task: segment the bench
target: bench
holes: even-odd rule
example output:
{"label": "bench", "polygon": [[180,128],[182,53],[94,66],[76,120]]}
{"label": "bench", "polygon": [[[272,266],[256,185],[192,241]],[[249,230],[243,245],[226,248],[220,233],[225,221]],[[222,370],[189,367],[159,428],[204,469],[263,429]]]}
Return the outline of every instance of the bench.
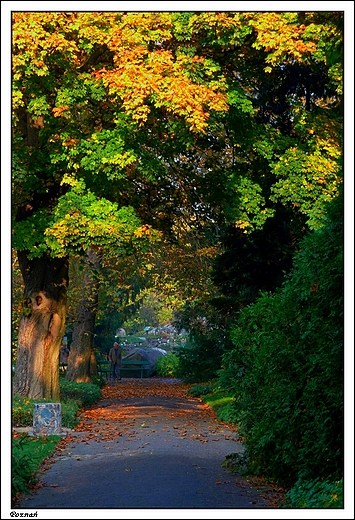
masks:
{"label": "bench", "polygon": [[[143,379],[144,371],[149,369],[150,362],[145,360],[141,361],[137,360],[122,360],[122,366],[120,367],[120,371],[140,371],[140,377]],[[97,363],[98,373],[105,377],[105,379],[108,379],[111,373],[111,367],[109,361],[101,361]]]}
{"label": "bench", "polygon": [[107,380],[110,375],[111,371],[111,367],[109,362],[107,361],[97,361],[97,364],[98,374],[104,376]]}
{"label": "bench", "polygon": [[150,362],[145,360],[140,361],[138,360],[122,360],[122,365],[120,369],[122,371],[135,371],[140,370],[140,377],[143,378],[143,375],[145,370],[149,370],[150,364]]}

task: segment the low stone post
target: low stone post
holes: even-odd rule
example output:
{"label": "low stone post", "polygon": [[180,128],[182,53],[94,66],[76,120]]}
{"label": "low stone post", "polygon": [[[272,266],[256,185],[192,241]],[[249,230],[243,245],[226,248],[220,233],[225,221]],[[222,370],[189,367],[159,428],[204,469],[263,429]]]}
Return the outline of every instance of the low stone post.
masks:
{"label": "low stone post", "polygon": [[61,403],[34,403],[33,420],[33,434],[42,436],[49,435],[60,435],[62,432],[62,418]]}

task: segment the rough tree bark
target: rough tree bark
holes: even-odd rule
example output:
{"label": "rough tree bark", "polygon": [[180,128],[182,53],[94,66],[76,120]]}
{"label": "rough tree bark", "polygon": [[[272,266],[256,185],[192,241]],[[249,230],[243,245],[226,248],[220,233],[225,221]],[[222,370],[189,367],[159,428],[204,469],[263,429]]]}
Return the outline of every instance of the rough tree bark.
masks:
{"label": "rough tree bark", "polygon": [[13,383],[13,394],[17,394],[35,399],[46,399],[58,401],[60,396],[59,381],[59,357],[60,347],[65,330],[66,308],[66,296],[68,284],[68,258],[52,258],[46,255],[40,258],[28,259],[26,252],[18,252],[19,265],[23,278],[25,287],[24,294],[28,311],[23,314],[20,321],[18,339],[17,359]]}
{"label": "rough tree bark", "polygon": [[94,329],[96,316],[98,305],[98,280],[91,269],[100,269],[100,253],[91,247],[87,252],[85,270],[83,279],[82,294],[82,298],[79,307],[77,320],[74,326],[72,343],[71,343],[66,376],[66,379],[77,382],[91,382],[91,375],[97,374],[97,366],[93,348],[94,346]]}

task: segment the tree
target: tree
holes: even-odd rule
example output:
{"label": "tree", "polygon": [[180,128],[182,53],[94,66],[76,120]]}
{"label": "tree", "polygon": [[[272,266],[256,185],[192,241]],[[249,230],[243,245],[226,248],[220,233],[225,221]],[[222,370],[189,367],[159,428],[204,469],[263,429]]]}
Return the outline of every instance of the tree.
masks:
{"label": "tree", "polygon": [[163,172],[155,152],[150,153],[146,146],[140,154],[140,126],[146,122],[151,106],[163,113],[171,113],[184,132],[201,131],[207,126],[208,110],[226,110],[226,103],[218,81],[200,83],[191,79],[185,69],[186,59],[161,48],[161,40],[171,40],[172,15],[165,13],[60,13],[56,12],[34,13],[13,13],[13,170],[14,246],[17,250],[25,285],[25,296],[30,304],[28,314],[21,320],[14,391],[32,397],[58,399],[59,391],[57,370],[60,344],[65,325],[68,255],[80,253],[95,245],[115,249],[116,254],[124,254],[130,243],[152,235],[151,226],[141,226],[132,208],[123,205],[121,194],[127,190],[130,207],[139,199],[140,185],[150,179],[152,185]]}
{"label": "tree", "polygon": [[[343,13],[267,13],[244,13],[240,15],[255,30],[249,33],[251,40],[241,48],[243,55],[234,52],[232,71],[238,70],[238,74],[230,74],[228,79],[237,96],[236,83],[242,87],[254,111],[255,117],[249,119],[249,125],[240,125],[241,119],[236,107],[232,105],[225,120],[226,133],[231,149],[227,180],[224,206],[226,219],[221,227],[221,255],[214,264],[213,279],[224,295],[213,301],[217,308],[231,315],[242,306],[254,301],[260,291],[273,290],[282,283],[284,273],[289,270],[300,239],[306,231],[320,226],[328,204],[338,194],[342,179],[342,130],[343,114],[342,91]],[[244,113],[248,113],[248,105],[244,103]]]}
{"label": "tree", "polygon": [[282,285],[285,274],[290,271],[292,264],[292,259],[298,247],[298,243],[306,228],[304,219],[291,218],[295,216],[280,205],[279,205],[273,218],[266,221],[262,230],[258,229],[247,235],[233,225],[226,228],[221,241],[223,245],[223,252],[214,261],[211,276],[220,293],[220,297],[214,297],[212,301],[214,307],[227,316],[233,319],[235,315],[240,309],[256,300],[261,292],[272,292]]}
{"label": "tree", "polygon": [[[336,195],[339,180],[341,150],[338,127],[332,124],[327,111],[330,106],[338,114],[339,89],[333,88],[340,73],[338,56],[329,64],[332,48],[341,49],[341,21],[330,13],[318,17],[311,13],[193,13],[47,12],[33,13],[15,12],[13,16],[13,138],[14,247],[21,253],[23,268],[48,270],[45,280],[54,280],[52,259],[68,262],[68,255],[82,253],[92,247],[98,247],[124,255],[131,246],[150,239],[158,229],[167,240],[173,238],[173,224],[187,213],[195,214],[200,229],[219,231],[219,226],[226,221],[247,232],[259,229],[275,214],[275,203],[289,207],[316,225],[328,201]],[[320,63],[317,79],[307,84],[304,107],[302,87],[293,92],[290,86],[293,65],[302,65],[310,70]],[[33,304],[41,291],[49,295],[49,308],[57,313],[56,293],[49,293],[45,282],[32,285],[27,275],[25,292]],[[41,305],[35,308],[53,349],[52,364],[58,355],[62,327],[55,341],[42,318]],[[55,399],[58,395],[58,386],[55,382],[43,385],[43,395]],[[24,318],[24,329],[29,338],[26,349],[32,349],[36,331],[29,333],[29,320]],[[275,90],[283,95],[282,117],[275,118],[277,105]],[[328,90],[321,96],[313,89],[324,81]],[[15,376],[15,389],[25,388],[24,377]],[[65,320],[64,283],[61,323]],[[276,37],[271,22],[279,28]]]}
{"label": "tree", "polygon": [[[214,151],[214,175],[224,181],[221,198],[223,218],[220,227],[220,255],[215,262],[212,274],[215,285],[215,294],[207,301],[197,302],[191,310],[190,301],[179,318],[182,323],[189,322],[195,336],[201,333],[201,342],[205,344],[206,335],[215,325],[214,321],[218,316],[220,333],[225,332],[225,350],[231,347],[227,328],[239,309],[256,300],[260,291],[274,291],[282,282],[291,265],[301,239],[308,230],[320,227],[328,205],[338,194],[342,179],[342,132],[343,114],[342,91],[343,13],[267,13],[240,13],[233,18],[232,27],[236,28],[236,18],[240,22],[239,29],[244,28],[243,39],[227,36],[223,54],[217,51],[217,42],[222,33],[216,31],[212,38],[214,50],[207,46],[211,58],[218,60],[227,77],[229,98],[238,102],[230,102],[230,108],[223,121],[223,131],[215,132],[211,141]],[[193,318],[197,311],[198,318],[205,317],[205,329],[200,331],[200,321],[194,323]],[[224,162],[215,159],[220,149],[224,155]],[[218,353],[215,360],[216,368],[222,358]]]}
{"label": "tree", "polygon": [[[23,252],[19,252],[18,257],[25,286],[25,295],[27,299],[28,314],[22,316],[19,327],[16,369],[13,385],[13,392],[35,398],[49,397],[58,398],[59,386],[59,374],[58,369],[59,351],[65,327],[66,292],[68,280],[68,262],[67,258],[40,259],[34,262],[27,258]],[[53,393],[49,390],[53,388]]]}
{"label": "tree", "polygon": [[66,375],[66,379],[73,380],[77,382],[91,382],[90,374],[97,373],[97,369],[94,351],[94,332],[95,322],[98,306],[98,280],[94,277],[93,271],[100,268],[100,255],[95,249],[91,248],[87,251],[82,287],[82,297],[80,302],[77,320],[74,327],[70,353],[70,361],[68,358],[68,365]]}
{"label": "tree", "polygon": [[66,374],[67,379],[79,382],[91,380],[91,375],[96,373],[96,366],[95,349],[107,349],[112,346],[112,339],[117,328],[121,327],[126,317],[139,306],[140,294],[147,282],[146,270],[143,266],[149,253],[136,249],[131,255],[117,256],[112,251],[112,257],[106,250],[90,248],[85,256],[72,258],[70,264],[70,276],[71,282],[68,294],[71,303],[68,307],[67,327],[71,329],[71,353]]}

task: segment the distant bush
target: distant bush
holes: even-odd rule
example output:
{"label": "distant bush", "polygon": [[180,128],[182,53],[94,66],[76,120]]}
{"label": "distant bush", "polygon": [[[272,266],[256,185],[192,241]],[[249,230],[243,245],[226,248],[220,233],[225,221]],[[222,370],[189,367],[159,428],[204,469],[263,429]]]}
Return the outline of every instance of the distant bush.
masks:
{"label": "distant bush", "polygon": [[179,359],[177,355],[172,353],[166,354],[168,355],[160,356],[157,360],[156,368],[157,374],[161,377],[176,377],[178,373],[179,365]]}
{"label": "distant bush", "polygon": [[186,383],[205,383],[214,379],[222,363],[222,355],[227,348],[232,346],[224,328],[225,322],[221,318],[214,305],[207,301],[203,300],[198,300],[194,301],[187,301],[175,316],[174,326],[179,330],[186,330],[188,333],[179,344],[174,347],[174,352],[179,358],[179,372],[178,377]]}

